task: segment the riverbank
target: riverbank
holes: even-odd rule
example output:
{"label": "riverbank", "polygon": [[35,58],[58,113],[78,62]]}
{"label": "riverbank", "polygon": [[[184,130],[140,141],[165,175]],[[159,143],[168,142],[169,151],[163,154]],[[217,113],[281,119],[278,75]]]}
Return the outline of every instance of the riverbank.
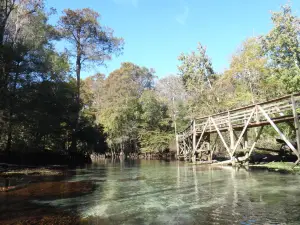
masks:
{"label": "riverbank", "polygon": [[[295,163],[291,162],[266,162],[257,164],[248,163],[247,165],[243,165],[237,164],[233,167],[246,167],[254,169],[261,169],[273,171],[278,172],[283,172],[300,174],[300,165],[295,165]],[[192,165],[200,165],[204,166],[208,165],[215,166],[232,166],[232,164],[231,160],[224,160],[226,161],[221,161],[205,162],[207,161],[202,162],[198,162],[190,163]]]}
{"label": "riverbank", "polygon": [[300,166],[295,164],[291,162],[269,162],[271,163],[261,164],[250,164],[249,167],[254,168],[266,169],[274,171],[284,172],[295,173],[300,174]]}
{"label": "riverbank", "polygon": [[26,175],[35,176],[58,176],[63,175],[63,171],[62,170],[43,168],[45,167],[39,168],[28,168],[24,167],[26,168],[21,168],[17,169],[9,168],[4,171],[0,172],[0,177],[4,177],[21,176],[28,176]]}
{"label": "riverbank", "polygon": [[58,165],[73,166],[86,164],[91,163],[91,159],[89,154],[82,153],[78,152],[54,152],[50,151],[30,152],[17,152],[14,151],[10,152],[0,153],[0,165],[6,164],[8,165],[29,166],[27,167],[34,166],[41,166]]}
{"label": "riverbank", "polygon": [[44,167],[33,167],[13,165],[5,164],[0,164],[0,192],[5,192],[20,189],[26,187],[31,183],[40,182],[47,180],[61,180],[71,175],[67,168],[55,166],[49,167],[48,168]]}

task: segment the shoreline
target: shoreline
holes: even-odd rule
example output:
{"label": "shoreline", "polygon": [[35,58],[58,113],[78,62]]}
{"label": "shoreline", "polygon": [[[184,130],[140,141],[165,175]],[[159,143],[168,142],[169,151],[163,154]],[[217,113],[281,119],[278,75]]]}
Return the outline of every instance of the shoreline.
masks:
{"label": "shoreline", "polygon": [[262,164],[249,164],[249,167],[257,169],[265,169],[276,172],[287,172],[289,173],[300,174],[300,165],[295,165],[294,163],[290,162],[268,162],[270,163]]}
{"label": "shoreline", "polygon": [[250,163],[247,165],[238,165],[232,166],[232,164],[230,160],[225,160],[227,161],[213,162],[211,163],[207,162],[203,162],[189,163],[190,165],[207,166],[207,165],[212,166],[228,166],[240,168],[247,168],[256,169],[267,170],[277,172],[284,172],[289,173],[300,174],[300,165],[295,165],[295,163],[291,162],[267,162],[258,164]]}

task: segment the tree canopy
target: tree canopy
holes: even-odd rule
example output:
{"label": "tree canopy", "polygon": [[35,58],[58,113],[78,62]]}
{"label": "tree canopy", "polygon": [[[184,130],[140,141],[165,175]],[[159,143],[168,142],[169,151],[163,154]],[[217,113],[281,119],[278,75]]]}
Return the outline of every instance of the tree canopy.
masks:
{"label": "tree canopy", "polygon": [[[2,0],[0,6],[0,127],[0,150],[8,152],[45,151],[60,152],[64,154],[100,152],[109,152],[113,155],[121,153],[160,152],[171,151],[176,131],[183,130],[191,120],[214,113],[266,100],[285,94],[300,91],[300,18],[294,14],[290,5],[283,5],[280,12],[272,12],[271,19],[273,26],[266,35],[246,38],[232,55],[229,68],[217,74],[208,50],[203,43],[199,43],[194,52],[179,54],[177,75],[157,76],[154,69],[138,65],[134,62],[123,62],[120,67],[109,74],[96,73],[82,78],[82,71],[94,67],[105,66],[107,60],[124,52],[124,39],[114,36],[113,30],[102,24],[99,13],[89,8],[79,9],[64,9],[56,25],[47,22],[55,10],[46,10],[43,0]],[[65,50],[59,52],[55,46],[56,42],[69,44]]]}

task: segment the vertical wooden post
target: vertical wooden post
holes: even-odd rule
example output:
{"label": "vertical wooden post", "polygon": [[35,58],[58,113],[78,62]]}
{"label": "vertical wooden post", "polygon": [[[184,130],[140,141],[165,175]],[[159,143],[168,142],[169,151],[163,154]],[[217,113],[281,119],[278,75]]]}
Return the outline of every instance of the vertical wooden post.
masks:
{"label": "vertical wooden post", "polygon": [[243,144],[244,149],[247,149],[248,147],[248,132],[247,131],[249,130],[246,130],[244,134],[244,146]]}
{"label": "vertical wooden post", "polygon": [[[256,123],[259,123],[259,115],[258,117],[259,110],[258,105],[255,105],[255,119]],[[259,132],[257,127],[254,128],[255,134],[257,137],[258,133]]]}
{"label": "vertical wooden post", "polygon": [[[247,129],[244,134],[243,137],[243,148],[245,151],[248,147],[248,129]],[[244,124],[246,127],[247,122],[246,115],[244,115]]]}
{"label": "vertical wooden post", "polygon": [[184,160],[186,160],[186,142],[185,138],[186,138],[184,134],[183,139],[183,152]]}
{"label": "vertical wooden post", "polygon": [[176,145],[177,155],[177,159],[179,159],[179,141],[177,133],[176,136]]}
{"label": "vertical wooden post", "polygon": [[193,133],[192,148],[192,154],[191,158],[192,156],[192,161],[195,162],[196,160],[196,153],[195,155],[196,151],[196,124],[194,119],[193,121]]}
{"label": "vertical wooden post", "polygon": [[297,150],[299,153],[300,155],[300,131],[299,118],[298,116],[296,104],[294,95],[292,95],[291,98],[292,103],[292,107],[294,119],[294,123],[296,136],[297,146]]}
{"label": "vertical wooden post", "polygon": [[209,150],[210,148],[210,133],[208,133],[207,136],[207,144]]}
{"label": "vertical wooden post", "polygon": [[208,133],[207,138],[207,147],[208,157],[208,161],[210,161],[211,163],[212,159],[212,154],[211,153],[212,149],[211,151],[210,140],[210,133]]}
{"label": "vertical wooden post", "polygon": [[232,153],[235,146],[234,141],[234,133],[233,128],[231,122],[230,116],[230,112],[228,110],[228,126],[230,141],[230,154],[231,158],[233,157]]}

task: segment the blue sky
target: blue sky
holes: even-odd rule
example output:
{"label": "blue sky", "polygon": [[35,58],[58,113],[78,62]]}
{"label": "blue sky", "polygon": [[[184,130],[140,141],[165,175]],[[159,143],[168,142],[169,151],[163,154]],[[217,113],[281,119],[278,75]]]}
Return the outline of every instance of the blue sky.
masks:
{"label": "blue sky", "polygon": [[[270,11],[279,11],[281,5],[286,4],[288,0],[168,0],[60,0],[48,0],[46,6],[53,7],[57,9],[58,14],[52,17],[50,22],[54,23],[60,15],[63,9],[68,8],[75,9],[89,7],[101,14],[101,24],[111,27],[115,32],[115,36],[123,37],[125,41],[125,46],[123,54],[107,63],[107,68],[103,67],[91,68],[87,71],[83,72],[83,76],[92,75],[97,72],[101,72],[107,75],[112,71],[120,67],[121,62],[132,62],[138,65],[150,68],[155,68],[157,76],[162,77],[167,75],[176,73],[178,62],[177,58],[181,52],[187,53],[196,49],[198,41],[206,46],[214,67],[217,72],[221,72],[228,67],[231,56],[245,39],[253,35],[257,35],[266,34],[272,27]],[[298,15],[300,14],[300,0],[292,0],[293,11]],[[61,43],[58,47],[62,47],[66,43]]]}

